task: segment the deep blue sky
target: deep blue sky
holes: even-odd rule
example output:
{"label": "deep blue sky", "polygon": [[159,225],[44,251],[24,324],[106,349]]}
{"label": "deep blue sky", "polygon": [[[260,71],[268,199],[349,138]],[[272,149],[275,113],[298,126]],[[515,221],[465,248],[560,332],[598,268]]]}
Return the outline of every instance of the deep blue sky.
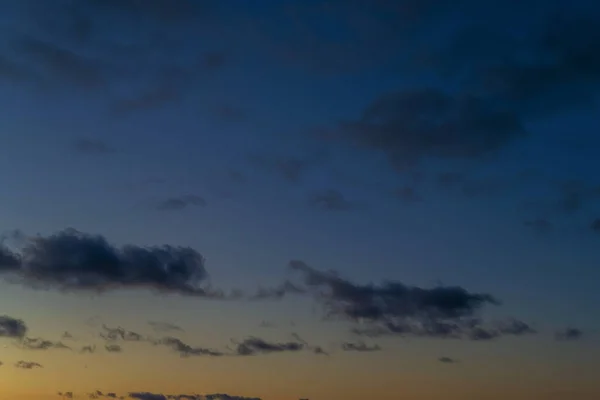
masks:
{"label": "deep blue sky", "polygon": [[[225,347],[223,339],[250,337],[263,320],[278,327],[273,340],[283,342],[290,329],[343,350],[342,342],[387,341],[379,359],[355,359],[351,362],[382,365],[403,357],[396,345],[416,346],[406,358],[424,368],[420,379],[449,382],[448,396],[499,394],[510,362],[541,363],[567,382],[568,365],[587,365],[598,347],[600,204],[598,91],[600,83],[600,7],[593,1],[422,1],[224,1],[158,0],[0,1],[0,181],[3,187],[0,213],[9,251],[19,255],[19,266],[1,267],[7,278],[0,292],[7,316],[27,322],[31,337],[57,335],[63,330],[83,330],[85,319],[98,314],[107,325],[142,326],[148,318],[189,326],[187,340]],[[433,312],[455,312],[460,307],[449,298],[418,299],[406,294],[383,295],[389,280],[429,290],[459,286],[470,293],[489,293],[503,304],[483,307],[484,320],[497,325],[514,318],[529,327],[518,332],[499,329],[485,344],[521,361],[499,359],[494,377],[471,392],[465,391],[476,368],[452,377],[428,370],[420,357],[468,363],[475,342],[466,338],[456,340],[412,328],[365,338],[348,332],[354,327],[391,329],[389,323],[426,323]],[[104,237],[113,246],[189,246],[202,254],[212,287],[253,293],[260,288],[278,288],[284,280],[303,283],[287,264],[294,259],[306,263],[303,298],[224,301],[177,297],[193,283],[175,275],[150,275],[151,259],[121,261],[112,273],[96,247],[69,231],[62,232],[71,245],[59,244],[51,235],[67,228]],[[334,349],[328,358],[303,371],[322,368],[330,383],[310,387],[288,382],[280,391],[257,385],[255,394],[268,399],[303,397],[302,388],[314,399],[352,399],[368,392],[344,391],[340,378],[320,363],[336,363]],[[398,308],[360,318],[337,307],[367,303],[368,299],[335,293],[336,278],[360,287],[373,283],[376,308],[386,301]],[[527,386],[504,387],[506,395],[554,399],[568,392],[583,398],[600,394],[600,388],[581,373],[581,383],[550,386],[546,394]],[[72,384],[65,379],[58,388],[49,383],[61,368],[48,365],[44,383],[29,391],[17,383],[0,389],[0,398],[49,395]],[[201,387],[181,385],[195,392],[244,392],[246,385],[228,387],[218,373]],[[569,360],[543,358],[570,345],[555,337],[581,342]],[[407,398],[438,398],[425,384],[414,383],[406,392]],[[123,380],[115,384],[122,391],[173,392],[173,387],[142,388]],[[25,360],[18,347],[25,336],[4,334],[18,341],[4,364]],[[72,390],[116,390],[89,379]],[[211,322],[207,332],[194,314],[197,303]],[[382,385],[380,398],[395,398],[392,380]],[[319,271],[340,273],[317,283]],[[258,370],[276,368],[257,360]],[[44,284],[49,290],[40,292],[31,285]],[[374,367],[372,376],[390,376]],[[547,342],[543,357],[535,347]],[[479,312],[479,306],[469,303],[467,310]],[[333,321],[320,321],[328,310]],[[155,288],[173,295],[153,295]],[[169,368],[184,368],[174,359]],[[443,314],[445,323],[458,316]]]}

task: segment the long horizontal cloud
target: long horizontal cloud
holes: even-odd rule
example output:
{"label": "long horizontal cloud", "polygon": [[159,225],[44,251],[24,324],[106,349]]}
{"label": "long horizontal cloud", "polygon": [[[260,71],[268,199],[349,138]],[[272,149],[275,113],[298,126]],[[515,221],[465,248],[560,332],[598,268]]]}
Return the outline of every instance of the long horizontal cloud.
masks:
{"label": "long horizontal cloud", "polygon": [[155,340],[155,344],[165,346],[178,353],[181,357],[200,356],[219,357],[225,355],[223,352],[216,350],[200,347],[193,347],[185,343],[181,340],[177,338],[168,336],[156,341]]}
{"label": "long horizontal cloud", "polygon": [[40,350],[59,349],[63,349],[70,350],[71,348],[63,343],[59,341],[53,341],[45,339],[39,338],[32,338],[26,337],[20,341],[19,346],[24,349],[31,350]]}
{"label": "long horizontal cloud", "polygon": [[36,362],[30,361],[24,361],[22,360],[15,363],[15,367],[21,369],[27,369],[27,370],[44,367],[40,364]]}
{"label": "long horizontal cloud", "polygon": [[460,338],[476,340],[492,339],[504,335],[521,335],[535,333],[534,329],[524,322],[516,319],[510,319],[486,324],[480,317],[481,310],[487,305],[498,305],[499,301],[489,294],[483,293],[472,293],[461,287],[448,287],[442,286],[429,289],[406,285],[400,282],[389,282],[379,285],[370,284],[366,285],[355,284],[332,273],[321,272],[312,268],[302,261],[295,260],[290,263],[291,268],[300,273],[303,278],[305,290],[315,297],[323,306],[328,317],[345,319],[362,324],[353,332],[374,337],[387,334],[425,336],[445,338]]}
{"label": "long horizontal cloud", "polygon": [[177,247],[168,245],[145,247],[130,245],[119,247],[112,245],[102,236],[83,233],[73,229],[66,229],[53,235],[25,238],[19,252],[15,252],[0,244],[0,274],[12,277],[23,284],[33,287],[51,288],[68,291],[77,291],[81,290],[102,292],[122,288],[145,288],[154,289],[164,293],[175,293],[185,295],[215,298],[226,297],[222,292],[210,289],[206,284],[208,276],[204,266],[204,257],[194,249],[187,247]]}

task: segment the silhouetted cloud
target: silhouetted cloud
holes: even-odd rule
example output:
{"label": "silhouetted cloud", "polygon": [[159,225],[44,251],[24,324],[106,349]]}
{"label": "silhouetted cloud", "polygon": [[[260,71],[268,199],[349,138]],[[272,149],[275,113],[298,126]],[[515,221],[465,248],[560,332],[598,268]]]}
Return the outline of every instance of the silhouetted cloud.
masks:
{"label": "silhouetted cloud", "polygon": [[346,199],[342,193],[334,189],[329,189],[316,192],[310,195],[308,200],[310,205],[316,208],[328,211],[344,211],[351,210],[357,207],[357,204]]}
{"label": "silhouetted cloud", "polygon": [[272,343],[256,337],[249,337],[238,343],[236,343],[235,352],[241,356],[250,356],[259,354],[263,354],[287,352],[298,352],[304,350],[308,347],[305,343],[295,341],[291,341],[278,343]]}
{"label": "silhouetted cloud", "polygon": [[160,345],[168,347],[179,354],[181,357],[200,356],[204,356],[219,357],[224,355],[224,353],[220,351],[206,348],[198,347],[193,347],[185,343],[179,339],[174,337],[165,337],[155,342],[156,345]]}
{"label": "silhouetted cloud", "polygon": [[346,342],[342,344],[342,348],[344,351],[367,352],[371,352],[380,351],[381,347],[378,345],[374,345],[370,346],[363,342]]}
{"label": "silhouetted cloud", "polygon": [[571,327],[570,327],[563,330],[556,332],[555,336],[556,340],[563,341],[572,341],[581,339],[583,337],[583,333],[584,332],[579,329]]}
{"label": "silhouetted cloud", "polygon": [[485,323],[478,314],[485,305],[496,305],[500,304],[492,295],[483,293],[472,293],[460,287],[449,287],[441,286],[429,289],[406,285],[400,282],[389,282],[379,285],[370,284],[364,285],[355,284],[332,273],[317,271],[301,261],[290,261],[291,268],[301,273],[306,287],[323,306],[329,318],[340,318],[360,323],[362,327],[353,329],[354,333],[367,336],[396,335],[407,335],[478,340],[491,339],[504,335],[518,336],[535,333],[534,329],[524,322],[516,319],[510,319]]}
{"label": "silhouetted cloud", "polygon": [[0,337],[13,338],[24,338],[28,330],[28,329],[24,321],[20,319],[15,318],[5,315],[0,315]]}
{"label": "silhouetted cloud", "polygon": [[16,368],[25,369],[29,369],[40,368],[44,367],[42,365],[36,362],[28,361],[24,361],[22,360],[15,363],[15,365]]}
{"label": "silhouetted cloud", "polygon": [[108,341],[115,341],[119,340],[135,342],[145,340],[144,336],[136,332],[127,330],[121,327],[114,327],[116,328],[109,327],[103,324],[102,329],[104,330],[99,334],[102,338]]}
{"label": "silhouetted cloud", "polygon": [[123,351],[122,346],[121,346],[117,344],[110,344],[110,343],[105,345],[105,350],[110,353],[120,353]]}
{"label": "silhouetted cloud", "polygon": [[80,353],[85,354],[90,354],[95,353],[96,349],[96,346],[94,345],[85,345],[81,347],[80,352]]}
{"label": "silhouetted cloud", "polygon": [[34,288],[52,288],[67,291],[88,291],[103,292],[123,288],[145,288],[154,289],[160,292],[214,298],[222,298],[226,295],[205,285],[208,276],[204,266],[204,257],[194,249],[188,247],[162,246],[143,247],[132,245],[117,247],[112,245],[102,236],[83,233],[72,229],[66,229],[53,235],[26,238],[19,254],[10,253],[7,249],[3,250],[5,264],[0,265],[0,274]]}
{"label": "silhouetted cloud", "polygon": [[66,349],[70,350],[71,348],[63,343],[59,341],[53,341],[40,338],[34,338],[24,337],[19,343],[19,347],[29,350],[38,350],[61,349]]}
{"label": "silhouetted cloud", "polygon": [[172,211],[175,210],[182,210],[188,207],[193,206],[203,207],[207,205],[206,200],[202,197],[195,195],[184,195],[186,196],[168,198],[162,201],[157,205],[157,209],[165,211],[168,210]]}
{"label": "silhouetted cloud", "polygon": [[448,357],[444,357],[446,356],[438,358],[438,362],[450,364],[456,363],[459,362],[455,359]]}
{"label": "silhouetted cloud", "polygon": [[87,138],[80,138],[73,141],[73,146],[74,150],[83,154],[107,154],[115,152],[115,148],[111,146],[105,142],[100,140]]}
{"label": "silhouetted cloud", "polygon": [[148,323],[152,328],[154,330],[158,332],[162,332],[177,331],[182,332],[185,330],[179,326],[172,323],[159,321],[149,321]]}
{"label": "silhouetted cloud", "polygon": [[261,398],[255,397],[249,397],[232,395],[220,393],[214,394],[167,394],[147,392],[131,392],[127,395],[132,399],[141,400],[262,400]]}
{"label": "silhouetted cloud", "polygon": [[73,392],[69,391],[65,392],[60,392],[56,393],[59,394],[57,395],[65,399],[73,399],[74,395],[73,396]]}

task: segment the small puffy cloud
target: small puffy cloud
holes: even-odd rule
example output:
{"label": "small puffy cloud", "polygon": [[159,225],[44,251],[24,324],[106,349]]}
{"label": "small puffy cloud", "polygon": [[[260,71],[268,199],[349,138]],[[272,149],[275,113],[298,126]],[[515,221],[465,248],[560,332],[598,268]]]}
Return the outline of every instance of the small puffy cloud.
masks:
{"label": "small puffy cloud", "polygon": [[33,338],[25,337],[20,341],[19,346],[24,349],[31,350],[38,350],[61,349],[66,349],[70,350],[70,347],[59,341],[53,341],[40,338]]}
{"label": "small puffy cloud", "polygon": [[438,361],[442,363],[451,364],[459,362],[456,359],[444,356],[439,358],[438,357]]}
{"label": "small puffy cloud", "polygon": [[172,197],[164,200],[160,202],[156,206],[158,210],[165,211],[173,211],[182,210],[189,207],[203,207],[207,205],[206,200],[202,197],[195,195],[185,195],[178,197]]}
{"label": "small puffy cloud", "polygon": [[102,327],[103,331],[99,334],[102,338],[108,341],[115,341],[119,340],[135,342],[145,340],[144,336],[136,332],[132,331],[128,331],[121,327],[116,327],[114,328],[103,325]]}
{"label": "small puffy cloud", "polygon": [[342,344],[342,350],[346,351],[361,352],[373,352],[380,351],[381,347],[378,345],[374,345],[370,346],[365,343],[361,341],[362,342],[346,342]]}
{"label": "small puffy cloud", "polygon": [[183,332],[184,330],[183,328],[179,326],[172,323],[159,321],[149,321],[148,323],[152,328],[154,330],[157,332],[163,332],[176,331]]}
{"label": "small puffy cloud", "polygon": [[244,356],[251,356],[259,354],[265,354],[287,352],[298,352],[304,350],[309,347],[305,343],[297,341],[292,341],[276,343],[269,342],[256,337],[249,337],[238,343],[236,343],[235,352],[237,355]]}
{"label": "small puffy cloud", "polygon": [[95,353],[96,349],[96,346],[94,345],[85,345],[81,347],[80,352],[80,353],[85,354],[90,354]]}
{"label": "small puffy cloud", "polygon": [[181,340],[177,338],[173,337],[165,337],[155,342],[156,345],[160,345],[168,347],[173,351],[178,353],[182,357],[198,356],[202,356],[219,357],[224,355],[224,353],[220,351],[206,348],[198,347],[193,347],[185,343]]}
{"label": "small puffy cloud", "polygon": [[555,336],[556,340],[563,341],[573,341],[581,339],[583,337],[583,333],[584,332],[579,329],[571,327],[569,327],[557,332],[556,331]]}
{"label": "small puffy cloud", "polygon": [[41,368],[44,367],[40,364],[36,362],[28,361],[24,361],[22,360],[15,363],[15,367],[21,369],[28,369]]}
{"label": "small puffy cloud", "polygon": [[105,346],[105,350],[110,353],[121,353],[123,350],[121,346],[117,344],[106,344]]}
{"label": "small puffy cloud", "polygon": [[345,211],[355,209],[357,204],[348,200],[340,191],[333,189],[328,189],[326,190],[318,191],[311,194],[308,199],[310,205],[315,208],[327,211]]}
{"label": "small puffy cloud", "polygon": [[[20,319],[15,318],[5,315],[0,315],[0,337],[13,338],[21,338],[25,337],[28,329],[24,321]],[[0,268],[1,271],[1,265]]]}

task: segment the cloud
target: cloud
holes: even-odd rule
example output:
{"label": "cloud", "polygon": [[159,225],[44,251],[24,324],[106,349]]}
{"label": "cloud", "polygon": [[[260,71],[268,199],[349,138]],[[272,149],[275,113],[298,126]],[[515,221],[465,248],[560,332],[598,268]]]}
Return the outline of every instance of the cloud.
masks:
{"label": "cloud", "polygon": [[358,119],[341,122],[332,134],[334,138],[346,141],[362,148],[383,152],[394,166],[401,170],[415,166],[426,159],[477,159],[490,155],[525,134],[519,115],[484,98],[472,95],[457,96],[434,88],[425,88],[391,93],[380,96],[369,105]]}
{"label": "cloud", "polygon": [[357,204],[346,199],[342,193],[334,189],[325,190],[316,192],[310,195],[308,200],[310,205],[313,207],[327,211],[348,211],[357,208]]}
{"label": "cloud", "polygon": [[111,244],[102,236],[83,233],[73,229],[66,229],[52,235],[26,238],[19,254],[10,253],[6,248],[2,250],[4,264],[0,265],[0,275],[16,278],[18,282],[31,287],[38,288],[56,289],[66,291],[86,291],[103,292],[126,288],[130,289],[141,288],[153,289],[163,293],[167,293],[215,298],[225,298],[224,293],[212,289],[206,285],[208,276],[204,266],[204,257],[194,249],[188,247],[162,246],[143,247],[134,245],[128,245],[117,247]]}
{"label": "cloud", "polygon": [[271,172],[279,176],[284,180],[290,183],[295,184],[299,183],[307,172],[325,161],[327,155],[323,152],[311,152],[304,156],[261,155],[257,155],[250,157],[250,162],[255,166],[266,171]]}
{"label": "cloud", "polygon": [[593,232],[598,233],[600,233],[600,218],[597,218],[590,224],[590,228]]}
{"label": "cloud", "polygon": [[155,321],[149,321],[148,323],[152,328],[154,330],[158,332],[163,332],[176,331],[183,332],[184,330],[183,328],[179,326],[172,323],[167,322]]}
{"label": "cloud", "polygon": [[123,351],[122,346],[121,346],[117,344],[106,344],[105,346],[105,350],[110,353],[120,353]]}
{"label": "cloud", "polygon": [[28,330],[28,329],[24,321],[20,319],[15,318],[5,315],[0,315],[0,337],[11,338],[24,338]]}
{"label": "cloud", "polygon": [[28,361],[24,361],[22,360],[15,363],[15,367],[17,368],[24,369],[28,369],[40,368],[44,367],[40,364],[36,362]]}
{"label": "cloud", "polygon": [[583,336],[583,332],[579,329],[571,327],[570,327],[563,330],[556,332],[555,335],[556,340],[563,341],[573,341],[581,339]]}
{"label": "cloud", "polygon": [[561,184],[559,189],[560,191],[560,197],[557,204],[558,210],[567,213],[573,213],[578,211],[585,207],[590,202],[594,200],[600,199],[600,185],[590,185],[580,181],[568,181]]}
{"label": "cloud", "polygon": [[377,345],[370,346],[365,343],[361,341],[362,342],[346,342],[342,344],[342,350],[346,351],[363,352],[370,352],[381,351],[381,346]]}
{"label": "cloud", "polygon": [[103,141],[87,138],[80,138],[73,141],[73,146],[74,150],[80,153],[93,155],[94,154],[109,154],[115,152],[115,148],[114,148]]}
{"label": "cloud", "polygon": [[65,399],[73,399],[74,395],[73,396],[73,392],[69,391],[65,392],[60,392],[56,393],[59,394],[57,395]]}
{"label": "cloud", "polygon": [[31,350],[38,350],[61,349],[66,349],[70,350],[71,348],[58,340],[57,342],[40,338],[33,338],[25,337],[20,341],[19,346],[24,349]]}
{"label": "cloud", "polygon": [[255,397],[249,397],[232,395],[220,393],[216,394],[167,394],[147,392],[131,392],[127,395],[132,399],[141,400],[262,400],[261,398]]}
{"label": "cloud", "polygon": [[88,353],[89,354],[95,353],[96,349],[96,346],[94,345],[85,345],[81,347],[80,352],[80,353],[84,354]]}
{"label": "cloud", "polygon": [[527,220],[522,223],[527,227],[540,234],[547,233],[553,230],[554,226],[552,222],[544,218],[537,218],[539,219]]}
{"label": "cloud", "polygon": [[179,354],[182,357],[198,356],[202,356],[219,357],[224,355],[224,353],[220,351],[206,348],[198,347],[193,347],[185,343],[179,339],[174,337],[165,337],[155,342],[156,345],[160,345],[168,347]]}
{"label": "cloud", "polygon": [[137,332],[125,330],[124,328],[120,327],[112,328],[107,326],[103,324],[102,329],[104,330],[99,334],[102,338],[108,341],[114,341],[121,340],[125,341],[136,342],[145,340],[145,337]]}
{"label": "cloud", "polygon": [[438,361],[442,363],[451,364],[459,362],[455,359],[448,357],[444,357],[446,356],[438,358]]}
{"label": "cloud", "polygon": [[187,195],[183,196],[177,197],[172,197],[164,200],[160,202],[157,206],[157,210],[168,211],[182,210],[192,206],[203,207],[207,205],[206,200],[202,197],[195,195]]}
{"label": "cloud", "polygon": [[499,301],[490,294],[482,293],[472,293],[461,287],[441,286],[429,289],[406,285],[400,282],[386,282],[380,285],[370,284],[365,285],[355,284],[333,273],[315,270],[302,261],[290,261],[290,267],[301,274],[306,291],[311,293],[323,307],[327,317],[348,320],[360,325],[353,329],[354,333],[367,336],[398,335],[479,340],[490,339],[505,335],[518,336],[535,333],[534,329],[524,322],[514,318],[484,323],[480,314],[485,305],[498,305]]}
{"label": "cloud", "polygon": [[293,341],[277,343],[272,343],[256,337],[249,337],[238,343],[236,343],[235,352],[237,355],[244,356],[251,356],[259,354],[265,354],[287,352],[297,352],[305,350],[308,346],[304,343]]}

